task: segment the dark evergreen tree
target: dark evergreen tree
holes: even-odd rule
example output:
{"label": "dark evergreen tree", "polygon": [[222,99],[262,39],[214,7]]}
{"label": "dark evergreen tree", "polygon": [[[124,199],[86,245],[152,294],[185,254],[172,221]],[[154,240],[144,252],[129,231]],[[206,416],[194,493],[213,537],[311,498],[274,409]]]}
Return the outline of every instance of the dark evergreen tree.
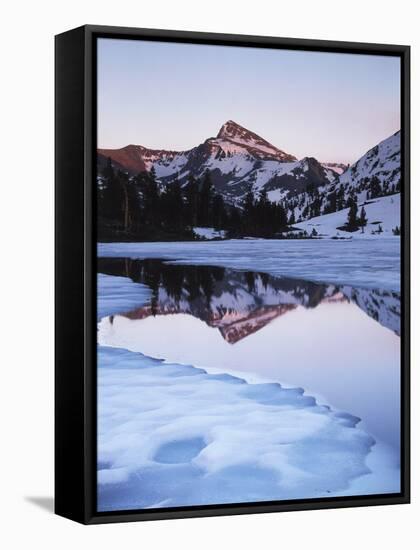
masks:
{"label": "dark evergreen tree", "polygon": [[378,177],[374,175],[371,179],[370,182],[370,194],[371,198],[375,198],[380,196],[384,193],[383,192],[380,181]]}
{"label": "dark evergreen tree", "polygon": [[169,184],[162,195],[161,206],[162,222],[167,230],[172,231],[181,231],[185,228],[183,224],[184,203],[180,185],[177,179]]}
{"label": "dark evergreen tree", "polygon": [[117,174],[117,180],[121,190],[121,201],[122,221],[123,229],[126,233],[129,230],[131,218],[131,214],[130,191],[129,187],[130,183],[128,174],[125,172],[119,170]]}
{"label": "dark evergreen tree", "polygon": [[242,220],[243,220],[242,227],[242,232],[249,235],[253,233],[255,226],[255,202],[253,192],[249,191],[244,198]]}
{"label": "dark evergreen tree", "polygon": [[315,184],[312,182],[310,182],[307,184],[306,191],[312,200],[314,196],[315,195],[316,189]]}
{"label": "dark evergreen tree", "polygon": [[287,214],[284,206],[280,203],[276,205],[276,219],[277,225],[276,230],[282,230],[286,228],[287,226]]}
{"label": "dark evergreen tree", "polygon": [[358,220],[357,213],[358,212],[357,203],[355,199],[352,199],[349,210],[348,215],[347,221],[347,225],[349,229],[353,229],[357,228],[358,224]]}
{"label": "dark evergreen tree", "polygon": [[314,198],[310,206],[310,217],[316,217],[320,215],[321,213],[321,200],[318,193],[314,193]]}
{"label": "dark evergreen tree", "polygon": [[337,194],[335,190],[334,190],[328,194],[327,199],[327,203],[324,209],[323,213],[325,214],[332,213],[337,211]]}
{"label": "dark evergreen tree", "polygon": [[198,222],[199,206],[199,190],[198,183],[194,176],[190,175],[187,183],[185,187],[185,198],[186,220],[188,224],[193,227],[197,226]]}
{"label": "dark evergreen tree", "polygon": [[261,191],[258,199],[255,205],[255,216],[256,234],[261,236],[265,236],[270,230],[270,225],[274,222],[271,209],[271,205],[268,199],[266,190]]}
{"label": "dark evergreen tree", "polygon": [[296,223],[295,214],[294,208],[291,213],[288,221],[288,225],[293,225]]}
{"label": "dark evergreen tree", "polygon": [[115,173],[111,159],[108,158],[98,190],[98,217],[103,218],[116,225],[121,226],[123,222],[122,211],[123,213],[123,190],[119,180],[119,175]]}
{"label": "dark evergreen tree", "polygon": [[213,198],[212,209],[212,221],[213,221],[212,225],[217,229],[222,229],[226,227],[227,217],[225,205],[223,197],[219,194],[215,194]]}
{"label": "dark evergreen tree", "polygon": [[198,225],[206,227],[211,226],[211,209],[213,198],[214,191],[213,184],[211,178],[210,171],[206,170],[201,186],[199,194],[199,204]]}
{"label": "dark evergreen tree", "polygon": [[366,212],[364,206],[362,206],[360,214],[359,223],[359,224],[361,227],[365,227],[367,224],[367,219]]}
{"label": "dark evergreen tree", "polygon": [[345,202],[344,200],[345,196],[345,192],[343,184],[340,184],[340,185],[336,193],[336,209],[337,211],[342,210],[345,206]]}

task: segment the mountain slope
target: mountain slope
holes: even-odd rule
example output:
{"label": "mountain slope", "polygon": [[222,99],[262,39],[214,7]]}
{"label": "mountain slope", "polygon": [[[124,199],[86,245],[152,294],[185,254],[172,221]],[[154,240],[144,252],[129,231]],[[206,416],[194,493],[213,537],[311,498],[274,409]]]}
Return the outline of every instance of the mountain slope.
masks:
{"label": "mountain slope", "polygon": [[120,149],[98,149],[98,163],[100,167],[104,164],[107,158],[111,158],[115,167],[128,171],[132,175],[145,171],[150,171],[152,167],[156,164],[160,167],[166,168],[170,166],[169,172],[176,172],[186,161],[186,153],[180,152],[161,150],[150,149],[139,145],[129,145]]}
{"label": "mountain slope", "polygon": [[220,129],[216,137],[211,137],[192,149],[180,152],[146,148],[140,145],[129,145],[120,149],[98,149],[98,171],[100,175],[107,158],[111,158],[114,167],[133,175],[153,169],[161,190],[176,180],[184,187],[191,176],[200,181],[208,171],[217,193],[221,195],[227,204],[239,206],[242,210],[245,196],[251,191],[256,199],[265,191],[269,201],[283,204],[290,226],[310,232],[314,229],[323,236],[350,236],[345,229],[350,203],[357,203],[359,216],[363,204],[369,222],[364,230],[352,227],[352,234],[392,235],[395,228],[400,226],[399,193],[401,186],[401,147],[399,131],[381,142],[367,152],[351,166],[338,163],[321,163],[313,157],[297,158],[273,145],[258,135],[229,119]]}
{"label": "mountain slope", "polygon": [[349,165],[342,163],[333,163],[329,162],[331,163],[321,163],[324,167],[332,170],[339,175],[343,174],[347,169]]}
{"label": "mountain slope", "polygon": [[[401,166],[400,133],[399,131],[371,149],[352,165],[345,170],[332,184],[317,187],[316,194],[304,192],[286,200],[286,208],[293,213],[298,227],[306,229],[317,224],[321,227],[323,233],[336,235],[336,228],[345,224],[347,219],[349,200],[355,200],[360,208],[363,204],[366,210],[372,210],[371,214],[368,213],[369,222],[380,221],[385,225],[387,231],[392,235],[392,229],[400,225],[399,198],[399,193],[401,186]],[[389,196],[396,196],[395,201],[378,200]],[[376,202],[377,206],[370,206],[372,201]],[[314,223],[308,225],[305,221],[310,220]],[[376,228],[369,228],[369,234]]]}
{"label": "mountain slope", "polygon": [[231,152],[244,152],[244,150],[256,158],[264,160],[276,160],[282,162],[288,162],[298,160],[292,155],[288,154],[274,146],[256,134],[229,119],[220,129],[216,139],[212,140],[223,149],[227,148]]}
{"label": "mountain slope", "polygon": [[253,191],[255,195],[265,188],[271,201],[277,201],[288,195],[303,192],[308,185],[322,186],[337,181],[338,171],[320,163],[310,156],[300,160],[276,147],[256,134],[229,119],[220,129],[216,137],[209,138],[193,149],[181,152],[149,149],[139,145],[129,145],[120,149],[98,149],[98,164],[100,172],[108,156],[112,161],[115,167],[125,170],[132,175],[154,168],[157,177],[163,186],[177,179],[181,185],[185,185],[190,175],[200,179],[206,171],[210,172],[216,191],[222,194],[229,203],[239,203],[248,191]]}
{"label": "mountain slope", "polygon": [[393,230],[400,225],[400,193],[392,195],[373,199],[358,204],[366,210],[367,224],[365,228],[349,233],[340,229],[346,224],[349,208],[345,208],[336,212],[331,213],[311,218],[305,221],[295,224],[296,228],[306,231],[310,235],[314,228],[318,235],[322,237],[342,237],[347,238],[357,236],[369,237],[386,236],[393,236]]}
{"label": "mountain slope", "polygon": [[358,192],[371,190],[372,178],[376,177],[379,181],[382,191],[391,190],[393,184],[396,188],[400,182],[401,174],[401,141],[400,130],[371,149],[347,170],[340,177],[340,182],[349,189],[353,189]]}

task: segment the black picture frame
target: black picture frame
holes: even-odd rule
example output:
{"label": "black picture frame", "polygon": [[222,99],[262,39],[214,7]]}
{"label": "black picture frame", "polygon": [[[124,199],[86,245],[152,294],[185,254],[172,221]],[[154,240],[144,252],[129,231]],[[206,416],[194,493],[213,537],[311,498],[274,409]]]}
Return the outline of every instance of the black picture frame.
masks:
{"label": "black picture frame", "polygon": [[[55,513],[65,517],[86,524],[272,512],[408,503],[410,499],[410,213],[410,46],[282,38],[99,26],[86,25],[55,36],[55,116],[56,120],[55,179],[55,282]],[[401,60],[401,148],[402,156],[401,249],[402,332],[401,345],[401,435],[401,493],[397,494],[232,504],[140,510],[120,512],[96,512],[96,241],[95,218],[96,122],[96,39],[105,37],[260,48],[270,48],[399,56]]]}

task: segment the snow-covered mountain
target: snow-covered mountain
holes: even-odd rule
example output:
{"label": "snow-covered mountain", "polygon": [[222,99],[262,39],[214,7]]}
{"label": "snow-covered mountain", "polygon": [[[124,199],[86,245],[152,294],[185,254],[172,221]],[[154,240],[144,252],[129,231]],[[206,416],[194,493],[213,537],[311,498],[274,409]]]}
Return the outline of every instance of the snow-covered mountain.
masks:
{"label": "snow-covered mountain", "polygon": [[371,234],[381,227],[380,233],[392,235],[392,230],[400,226],[401,158],[400,130],[371,149],[352,165],[345,170],[333,183],[318,187],[314,193],[305,192],[286,198],[285,203],[287,210],[293,213],[297,228],[310,231],[314,228],[319,234],[331,236],[344,236],[343,232],[338,229],[346,224],[349,207],[349,199],[355,200],[360,208],[364,206],[368,219],[367,231],[363,230],[363,234]]}
{"label": "snow-covered mountain", "polygon": [[111,158],[113,165],[133,175],[154,169],[159,184],[164,187],[177,179],[184,186],[191,175],[199,179],[208,171],[217,192],[222,195],[227,203],[242,206],[245,195],[251,190],[256,198],[265,190],[270,201],[282,203],[286,210],[290,226],[310,232],[314,229],[320,234],[326,236],[347,236],[340,228],[346,224],[350,201],[356,201],[359,207],[364,206],[368,217],[368,229],[360,229],[357,233],[392,235],[395,228],[400,226],[399,193],[401,186],[401,159],[400,130],[368,151],[356,162],[350,166],[338,163],[321,163],[313,157],[306,157],[300,160],[278,148],[256,134],[229,119],[220,129],[216,137],[212,137],[190,150],[178,152],[174,151],[149,149],[140,145],[129,145],[120,149],[98,149],[99,174],[107,158]]}
{"label": "snow-covered mountain", "polygon": [[328,163],[322,163],[322,165],[326,168],[333,170],[335,172],[340,175],[345,172],[348,168],[349,166],[348,164],[327,162]]}
{"label": "snow-covered mountain", "polygon": [[[398,191],[400,186],[401,170],[401,139],[400,130],[371,149],[340,176],[340,184],[344,185],[346,190],[353,190],[360,195],[364,192],[372,194],[372,181],[374,177],[378,179],[381,194],[385,194],[393,190]],[[370,198],[368,195],[360,198]]]}
{"label": "snow-covered mountain", "polygon": [[206,140],[217,148],[227,153],[247,154],[261,160],[276,160],[282,162],[292,162],[298,160],[294,156],[284,152],[271,144],[256,134],[250,131],[231,120],[229,120],[222,126],[217,135],[216,139]]}
{"label": "snow-covered mountain", "polygon": [[228,202],[238,203],[250,189],[257,195],[263,188],[267,191],[269,200],[278,201],[289,195],[304,192],[309,184],[317,187],[336,182],[343,165],[333,164],[322,164],[312,157],[306,157],[300,160],[276,147],[261,137],[229,119],[220,129],[216,137],[212,137],[190,150],[180,152],[149,149],[140,145],[129,145],[120,149],[98,149],[99,169],[103,166],[107,158],[111,158],[115,167],[128,171],[132,175],[154,168],[157,178],[163,185],[178,179],[182,186],[191,174],[199,179],[208,170],[212,176],[212,180],[217,192],[221,193]]}
{"label": "snow-covered mountain", "polygon": [[169,173],[177,173],[180,168],[185,164],[189,151],[185,152],[181,152],[151,149],[143,146],[131,144],[119,149],[98,149],[98,165],[100,170],[105,163],[107,158],[111,158],[113,165],[117,168],[124,170],[133,175],[146,171],[150,171],[154,167],[160,172],[160,176],[165,172],[165,168]]}

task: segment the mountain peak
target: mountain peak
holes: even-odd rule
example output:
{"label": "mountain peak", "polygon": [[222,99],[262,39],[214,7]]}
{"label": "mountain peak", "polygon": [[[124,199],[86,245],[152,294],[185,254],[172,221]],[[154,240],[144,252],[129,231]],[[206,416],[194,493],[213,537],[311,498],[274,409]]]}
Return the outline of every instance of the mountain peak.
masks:
{"label": "mountain peak", "polygon": [[261,157],[268,158],[273,158],[280,161],[293,161],[297,158],[279,149],[255,133],[251,131],[232,120],[227,120],[220,129],[216,139],[222,140],[226,140],[245,147],[251,152]]}
{"label": "mountain peak", "polygon": [[232,120],[228,120],[223,124],[218,133],[217,136],[218,139],[233,139],[236,137],[242,139],[246,138],[247,136],[256,135],[244,127]]}

